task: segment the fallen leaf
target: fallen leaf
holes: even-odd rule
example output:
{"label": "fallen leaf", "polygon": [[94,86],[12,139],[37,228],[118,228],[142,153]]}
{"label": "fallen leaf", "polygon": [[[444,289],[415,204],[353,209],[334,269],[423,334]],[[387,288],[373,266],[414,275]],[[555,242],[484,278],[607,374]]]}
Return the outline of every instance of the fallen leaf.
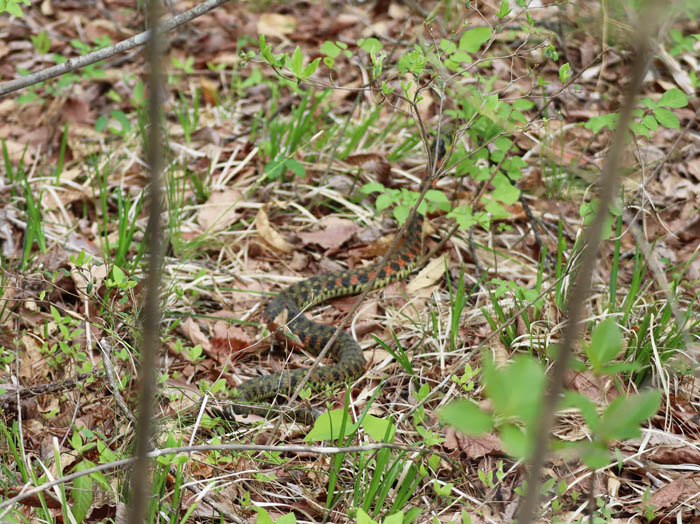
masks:
{"label": "fallen leaf", "polygon": [[211,348],[211,344],[209,339],[202,331],[199,325],[195,322],[193,318],[189,317],[178,326],[179,331],[195,345],[201,345],[205,351],[209,351]]}
{"label": "fallen leaf", "polygon": [[295,17],[291,16],[274,13],[265,13],[259,16],[257,24],[257,29],[258,33],[268,36],[278,36],[289,34],[294,32],[297,22]]}
{"label": "fallen leaf", "polygon": [[321,229],[313,232],[300,232],[298,235],[302,242],[306,245],[313,243],[317,244],[326,249],[336,249],[352,238],[354,234],[360,230],[359,226],[350,220],[331,216],[327,216],[319,221]]}
{"label": "fallen leaf", "polygon": [[482,435],[477,437],[469,436],[460,433],[450,426],[446,431],[444,446],[450,450],[458,450],[464,453],[469,458],[476,458],[494,453],[499,454],[503,453],[501,442],[498,436],[490,434]]}
{"label": "fallen leaf", "polygon": [[649,502],[649,503],[657,508],[666,508],[676,503],[684,493],[686,480],[686,477],[679,477],[653,493]]}
{"label": "fallen leaf", "polygon": [[223,230],[235,222],[239,215],[236,211],[236,206],[241,200],[241,195],[239,191],[232,189],[212,192],[206,203],[202,205],[198,212],[197,219],[200,226],[207,232],[214,232]]}
{"label": "fallen leaf", "polygon": [[281,252],[288,253],[294,251],[294,247],[285,240],[270,224],[267,210],[269,205],[264,205],[258,212],[256,218],[256,228],[261,238],[271,247]]}
{"label": "fallen leaf", "polygon": [[417,293],[420,290],[431,286],[441,279],[445,271],[445,257],[438,257],[429,263],[406,285],[406,292],[412,295]]}

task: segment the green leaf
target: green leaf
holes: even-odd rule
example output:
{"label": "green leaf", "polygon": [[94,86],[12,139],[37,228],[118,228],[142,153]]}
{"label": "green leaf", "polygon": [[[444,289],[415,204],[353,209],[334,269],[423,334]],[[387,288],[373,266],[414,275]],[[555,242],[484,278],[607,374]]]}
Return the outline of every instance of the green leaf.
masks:
{"label": "green leaf", "polygon": [[357,511],[357,524],[379,524],[371,518],[362,508],[358,508]]}
{"label": "green leaf", "polygon": [[479,50],[482,44],[486,42],[490,39],[492,33],[492,29],[487,27],[481,27],[468,30],[461,36],[459,44],[459,49],[470,53],[474,53]]}
{"label": "green leaf", "polygon": [[534,107],[534,103],[530,100],[523,98],[514,101],[512,105],[514,108],[520,111],[527,111]]}
{"label": "green leaf", "polygon": [[37,52],[41,54],[45,54],[50,50],[51,44],[50,40],[46,31],[41,31],[39,34],[31,36],[31,40]]}
{"label": "green leaf", "polygon": [[499,434],[502,440],[505,451],[510,455],[521,459],[525,459],[529,457],[531,450],[531,442],[520,427],[510,424],[505,424],[499,428]]}
{"label": "green leaf", "polygon": [[97,119],[95,125],[95,130],[99,132],[103,131],[105,129],[109,122],[106,116],[102,115],[100,115]]}
{"label": "green leaf", "polygon": [[496,368],[488,356],[484,361],[484,378],[486,393],[491,400],[497,415],[529,422],[533,421],[538,412],[545,386],[545,376],[541,365],[529,355],[517,355],[514,360],[503,368]]}
{"label": "green leaf", "polygon": [[112,273],[112,279],[115,283],[116,285],[120,285],[124,283],[126,279],[126,276],[122,269],[117,266],[113,266]]}
{"label": "green leaf", "polygon": [[288,66],[291,71],[297,76],[300,77],[302,73],[303,61],[303,57],[302,52],[299,46],[297,45],[293,54],[291,58],[290,64]]}
{"label": "green leaf", "polygon": [[392,514],[388,516],[383,520],[383,524],[401,524],[403,523],[404,515],[403,511],[399,511],[397,512]]}
{"label": "green leaf", "polygon": [[301,75],[300,75],[302,79],[307,79],[315,73],[318,68],[321,58],[316,58],[304,68]]}
{"label": "green leaf", "polygon": [[611,114],[603,115],[599,116],[590,118],[583,126],[596,134],[606,127],[611,130],[615,129],[619,120],[619,115],[616,113],[609,113]]}
{"label": "green leaf", "polygon": [[573,408],[579,409],[587,425],[591,431],[595,432],[598,426],[599,419],[596,405],[587,397],[577,392],[566,390],[564,394],[563,398],[560,404],[560,409]]}
{"label": "green leaf", "polygon": [[606,364],[615,358],[622,350],[622,333],[613,318],[608,318],[597,325],[593,331],[590,344],[587,348],[587,354],[593,365],[594,370],[598,370],[602,365]]}
{"label": "green leaf", "polygon": [[376,38],[370,37],[371,38],[362,39],[358,40],[357,44],[360,48],[369,53],[375,53],[379,51],[383,48],[383,44]]}
{"label": "green leaf", "polygon": [[334,59],[341,53],[341,49],[334,43],[330,41],[325,41],[321,46],[320,51],[330,57]]}
{"label": "green leaf", "polygon": [[377,182],[371,182],[362,186],[361,191],[364,194],[370,194],[374,192],[381,192],[385,191],[385,187],[381,183]]}
{"label": "green leaf", "polygon": [[[77,522],[83,522],[91,506],[94,497],[93,486],[93,480],[89,475],[85,475],[74,480],[70,491],[73,502],[71,510]],[[80,472],[95,466],[90,461],[83,460],[75,467],[74,472]]]}
{"label": "green leaf", "polygon": [[667,109],[662,107],[657,107],[653,112],[656,118],[661,125],[667,128],[672,129],[680,129],[680,122],[678,118],[674,113]]}
{"label": "green leaf", "polygon": [[274,524],[274,522],[267,511],[262,507],[253,505],[251,508],[257,512],[257,516],[256,523],[259,524]]}
{"label": "green leaf", "polygon": [[496,200],[508,205],[515,203],[519,199],[520,191],[517,187],[513,185],[502,175],[497,175],[494,179],[493,183],[495,187],[491,196]]}
{"label": "green leaf", "polygon": [[658,390],[650,390],[628,397],[618,397],[611,403],[602,415],[599,427],[599,436],[606,441],[633,438],[640,436],[640,425],[655,413],[659,406],[662,392]]}
{"label": "green leaf", "polygon": [[425,199],[434,204],[438,208],[444,211],[448,211],[450,208],[450,204],[449,200],[442,190],[430,190],[426,191]]}
{"label": "green leaf", "polygon": [[[392,424],[391,420],[380,418],[369,414],[363,419],[362,426],[369,436],[378,442],[391,442],[396,431],[396,427]],[[387,435],[387,430],[389,430],[388,438]]]}
{"label": "green leaf", "polygon": [[647,115],[643,117],[642,122],[651,132],[656,131],[658,128],[658,123],[656,119],[651,115]]}
{"label": "green leaf", "polygon": [[335,409],[321,414],[316,420],[313,427],[304,439],[308,441],[313,441],[336,440],[341,437],[340,430],[344,415],[349,418],[346,422],[345,431],[343,437],[351,434],[357,429],[357,424],[350,423],[349,416],[345,414],[343,409]]}
{"label": "green leaf", "polygon": [[408,217],[410,213],[410,207],[405,205],[399,205],[394,208],[393,213],[395,218],[399,224],[403,224]]}
{"label": "green leaf", "polygon": [[479,435],[487,433],[492,429],[494,424],[492,416],[482,410],[473,402],[469,400],[461,399],[452,402],[440,410],[439,417],[442,421],[454,427],[461,432],[470,435]]}
{"label": "green leaf", "polygon": [[675,108],[681,108],[687,106],[688,102],[688,98],[686,94],[677,88],[672,88],[664,93],[658,103],[659,106]]}
{"label": "green leaf", "polygon": [[560,80],[562,83],[566,83],[571,76],[571,71],[570,64],[568,63],[564,63],[559,69],[559,76]]}
{"label": "green leaf", "polygon": [[285,166],[293,172],[297,176],[301,177],[305,176],[306,172],[302,164],[293,158],[288,158],[285,162]]}
{"label": "green leaf", "polygon": [[21,6],[14,0],[8,0],[5,7],[7,11],[8,12],[12,15],[16,16],[17,17],[23,17],[23,12]]}
{"label": "green leaf", "polygon": [[377,197],[375,204],[377,211],[380,212],[392,205],[394,202],[394,198],[388,193],[383,193]]}

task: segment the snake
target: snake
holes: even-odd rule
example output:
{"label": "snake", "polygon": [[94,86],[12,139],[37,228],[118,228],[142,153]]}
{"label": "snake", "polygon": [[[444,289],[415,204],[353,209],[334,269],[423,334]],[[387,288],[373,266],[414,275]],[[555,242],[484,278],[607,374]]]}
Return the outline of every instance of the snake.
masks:
{"label": "snake", "polygon": [[[288,286],[269,301],[261,318],[272,332],[282,331],[292,339],[294,345],[302,345],[311,355],[318,355],[333,336],[337,328],[331,325],[318,323],[304,316],[304,311],[332,298],[362,293],[368,288],[374,290],[404,278],[416,267],[422,248],[423,215],[416,210],[409,218],[402,246],[384,262],[378,262],[358,268],[336,271],[311,277]],[[252,407],[244,405],[293,392],[309,371],[303,368],[249,379],[238,386],[234,403],[218,410],[225,418],[232,419],[238,414],[259,414],[264,416],[269,408]],[[355,380],[364,374],[366,364],[361,347],[348,332],[341,330],[329,350],[329,356],[336,362],[313,370],[308,380],[311,389],[319,389],[329,385]],[[445,143],[442,139],[438,151],[438,162],[445,156]],[[429,182],[429,172],[427,168],[420,187]]]}

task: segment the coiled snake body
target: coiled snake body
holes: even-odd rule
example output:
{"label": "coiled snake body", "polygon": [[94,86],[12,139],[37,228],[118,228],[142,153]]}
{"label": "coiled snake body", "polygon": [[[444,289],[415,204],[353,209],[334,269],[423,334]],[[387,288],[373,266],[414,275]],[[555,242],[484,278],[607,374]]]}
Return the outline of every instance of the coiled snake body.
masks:
{"label": "coiled snake body", "polygon": [[[423,216],[416,212],[406,227],[406,234],[402,247],[383,265],[376,263],[365,267],[328,273],[305,279],[286,288],[269,302],[263,315],[263,320],[272,331],[285,327],[312,355],[318,355],[336,330],[335,326],[317,323],[305,317],[301,311],[335,297],[357,294],[363,291],[373,282],[372,289],[381,288],[408,275],[416,265],[421,251]],[[334,364],[316,368],[310,376],[308,383],[313,388],[355,379],[364,374],[365,362],[360,346],[348,332],[341,331],[329,351],[329,356],[333,358]],[[251,379],[238,386],[236,402],[253,402],[292,392],[307,373],[308,369],[299,369]],[[267,410],[236,404],[225,407],[222,412],[228,418],[233,418],[234,414],[256,413],[263,414]],[[445,149],[442,142],[437,158],[442,158]],[[423,184],[429,179],[426,173]]]}

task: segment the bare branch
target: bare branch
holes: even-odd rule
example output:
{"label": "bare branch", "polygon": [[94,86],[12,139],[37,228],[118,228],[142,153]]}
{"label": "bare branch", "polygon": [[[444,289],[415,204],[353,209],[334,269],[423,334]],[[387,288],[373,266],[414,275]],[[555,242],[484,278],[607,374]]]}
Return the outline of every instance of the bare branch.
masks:
{"label": "bare branch", "polygon": [[[162,31],[152,31],[147,46],[147,55],[149,70],[149,87],[148,108],[150,124],[146,155],[150,171],[149,218],[147,233],[148,262],[143,317],[139,410],[135,434],[135,449],[136,459],[131,475],[131,504],[128,521],[132,524],[144,523],[146,511],[146,502],[149,498],[151,488],[148,451],[152,430],[152,416],[155,393],[155,379],[154,372],[155,356],[159,347],[160,309],[159,298],[162,257],[161,236],[161,192],[160,188],[163,157],[161,136],[162,130],[161,124],[162,116],[161,111],[163,92],[162,49]],[[148,9],[148,24],[158,27],[161,4],[160,0],[149,0]]]}
{"label": "bare branch", "polygon": [[635,58],[632,67],[631,78],[621,110],[619,119],[601,176],[599,196],[600,204],[593,221],[585,233],[580,265],[568,306],[568,320],[564,328],[563,342],[557,355],[544,399],[534,437],[534,449],[527,481],[527,493],[518,518],[518,524],[533,523],[539,500],[540,484],[540,475],[549,446],[550,434],[558,401],[563,390],[570,355],[579,333],[579,325],[583,315],[584,304],[590,288],[594,266],[600,244],[603,226],[618,189],[620,174],[619,166],[628,133],[628,127],[636,101],[649,65],[649,39],[655,28],[654,19],[657,9],[650,8],[642,15],[644,22],[637,41]]}
{"label": "bare branch", "polygon": [[[23,77],[0,84],[0,96],[19,90],[38,83],[84,67],[128,50],[145,44],[150,39],[150,30],[148,30],[111,46],[95,51],[79,57],[69,59],[65,62]],[[227,2],[229,0],[207,0],[191,9],[173,17],[159,26],[159,33],[162,34],[188,22]]]}

